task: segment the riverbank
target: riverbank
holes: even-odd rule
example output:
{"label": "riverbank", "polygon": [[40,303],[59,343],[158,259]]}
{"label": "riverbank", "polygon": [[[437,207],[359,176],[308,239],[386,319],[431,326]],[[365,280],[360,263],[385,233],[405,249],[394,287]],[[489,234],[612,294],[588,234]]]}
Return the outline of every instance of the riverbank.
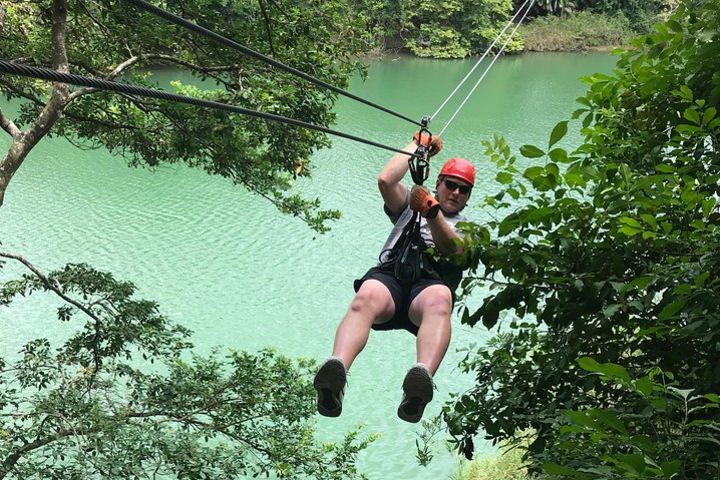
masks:
{"label": "riverbank", "polygon": [[596,51],[608,51],[619,46],[628,45],[631,38],[637,35],[627,18],[621,14],[613,15],[600,14],[588,12],[580,12],[560,17],[556,16],[539,17],[521,28],[520,32],[523,38],[525,51],[540,52],[573,52]]}

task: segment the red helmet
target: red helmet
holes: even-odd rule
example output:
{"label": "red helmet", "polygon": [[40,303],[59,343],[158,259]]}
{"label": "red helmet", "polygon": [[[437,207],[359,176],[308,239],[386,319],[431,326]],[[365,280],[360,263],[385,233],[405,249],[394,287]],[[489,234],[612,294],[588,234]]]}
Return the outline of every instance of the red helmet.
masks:
{"label": "red helmet", "polygon": [[469,161],[462,158],[455,157],[448,160],[443,166],[439,174],[445,176],[452,176],[461,179],[474,186],[475,180],[475,175],[476,171],[474,166]]}

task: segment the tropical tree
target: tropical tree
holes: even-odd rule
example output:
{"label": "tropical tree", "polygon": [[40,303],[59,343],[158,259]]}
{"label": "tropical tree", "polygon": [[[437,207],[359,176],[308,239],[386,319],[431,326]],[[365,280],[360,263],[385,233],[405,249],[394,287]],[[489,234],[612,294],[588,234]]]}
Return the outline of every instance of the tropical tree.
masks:
{"label": "tropical tree", "polygon": [[82,264],[71,264],[45,275],[22,256],[0,252],[0,261],[19,263],[28,273],[0,284],[0,308],[7,310],[18,296],[50,295],[59,301],[56,320],[71,325],[73,332],[65,342],[41,337],[27,341],[17,358],[0,357],[0,479],[73,479],[236,478],[271,474],[280,478],[361,479],[353,463],[359,450],[365,448],[373,438],[359,439],[357,431],[349,433],[339,445],[314,442],[314,390],[309,381],[311,362],[296,363],[269,350],[253,354],[232,351],[200,358],[191,354],[188,331],[163,316],[155,302],[136,298],[134,285]]}
{"label": "tropical tree", "polygon": [[[407,21],[404,36],[406,46],[417,56],[440,58],[460,58],[480,52],[487,48],[502,30],[512,16],[512,0],[453,0],[444,2],[439,5],[435,2],[424,0],[417,2],[403,0],[404,10]],[[512,52],[522,50],[522,41],[512,38],[505,51]],[[509,30],[501,39],[503,43],[509,35]],[[496,49],[500,48],[501,42]]]}
{"label": "tropical tree", "polygon": [[[685,0],[667,23],[658,25],[655,32],[634,41],[631,49],[621,54],[614,75],[595,74],[584,79],[589,87],[573,117],[582,121],[583,144],[572,152],[558,146],[570,123],[561,121],[552,131],[547,146],[524,145],[520,150],[524,160],[518,160],[502,137],[485,143],[497,166],[500,191],[486,200],[487,208],[496,209],[498,219],[486,226],[468,225],[467,236],[475,273],[464,281],[465,292],[484,287],[492,289],[477,310],[464,309],[463,321],[469,325],[501,326],[502,333],[486,347],[468,355],[464,365],[476,374],[476,385],[446,408],[445,419],[461,447],[471,452],[472,435],[482,430],[492,440],[511,438],[523,430],[536,432],[530,451],[537,462],[569,460],[561,433],[578,432],[587,442],[601,438],[577,429],[604,423],[606,429],[620,428],[613,418],[624,418],[623,428],[637,437],[638,445],[610,445],[620,454],[648,455],[642,445],[659,445],[669,460],[677,460],[676,478],[712,478],[718,476],[717,435],[708,441],[680,442],[678,429],[657,428],[664,416],[651,414],[664,408],[653,393],[665,375],[647,372],[672,372],[676,387],[716,402],[720,384],[720,212],[717,205],[720,192],[720,62],[719,12],[713,0]],[[572,478],[618,478],[588,474],[608,465],[608,450],[579,448],[570,460],[585,473]],[[683,412],[686,424],[700,428],[718,419],[717,410],[689,408]],[[571,425],[564,412],[572,410],[588,416],[585,426]],[[631,388],[621,388],[604,377],[621,378]]]}
{"label": "tropical tree", "polygon": [[[19,297],[52,296],[58,304],[56,319],[68,326],[69,339],[32,338],[17,355],[5,352],[0,360],[0,479],[36,479],[233,478],[264,475],[284,478],[362,478],[354,466],[355,455],[373,439],[351,432],[338,444],[319,445],[314,439],[313,390],[309,380],[311,362],[289,360],[271,351],[215,353],[204,357],[193,355],[188,330],[164,318],[155,302],[136,298],[134,285],[83,264],[72,264],[45,274],[20,255],[1,252],[0,269],[8,262],[17,263],[26,274],[0,283],[0,309],[8,310]],[[319,210],[317,201],[286,194],[294,177],[310,175],[309,153],[329,143],[323,135],[247,118],[141,98],[2,75],[0,90],[18,109],[17,116],[0,107],[0,126],[10,137],[10,146],[0,162],[0,206],[5,199],[11,179],[37,144],[49,136],[59,136],[83,148],[106,148],[134,164],[151,167],[164,163],[181,162],[223,176],[272,200],[280,210],[299,216],[317,230],[326,230],[325,221],[338,213]],[[16,62],[155,87],[152,68],[169,66],[197,77],[192,86],[174,82],[173,89],[185,95],[231,103],[325,125],[331,123],[333,96],[134,9],[124,1],[0,0],[0,57]],[[345,86],[349,75],[360,67],[349,58],[363,47],[357,24],[342,2],[220,2],[212,0],[162,4],[175,12],[336,85]]]}
{"label": "tropical tree", "polygon": [[[325,221],[338,216],[338,212],[320,210],[318,199],[306,199],[287,193],[295,177],[311,174],[310,155],[314,150],[329,145],[325,134],[223,112],[204,111],[188,106],[70,86],[8,76],[0,77],[0,91],[9,99],[19,99],[24,103],[15,119],[0,109],[0,126],[11,138],[11,146],[0,161],[0,206],[4,201],[9,183],[35,145],[48,135],[63,137],[85,148],[106,148],[132,164],[152,167],[164,163],[182,162],[226,178],[274,202],[281,211],[297,215],[318,230],[326,230]],[[122,0],[1,0],[0,5],[0,57],[17,62],[102,78],[123,80],[143,86],[157,86],[151,68],[169,66],[203,80],[202,87],[176,82],[172,86],[180,94],[235,104],[257,110],[288,116],[326,126],[334,120],[331,108],[336,97],[293,76],[157,18]],[[202,0],[198,1],[172,1],[165,4],[173,12],[335,85],[345,87],[350,74],[362,68],[351,57],[366,48],[361,22],[349,11],[344,0],[327,2],[278,0],[271,2]]]}

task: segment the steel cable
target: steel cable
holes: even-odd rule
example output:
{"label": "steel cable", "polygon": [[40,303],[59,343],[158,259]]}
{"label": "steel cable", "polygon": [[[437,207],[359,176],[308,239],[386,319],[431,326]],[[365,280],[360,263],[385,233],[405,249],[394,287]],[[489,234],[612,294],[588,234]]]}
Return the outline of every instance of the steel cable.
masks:
{"label": "steel cable", "polygon": [[531,0],[525,0],[525,2],[521,5],[513,16],[502,30],[496,37],[480,58],[466,75],[458,84],[430,118],[431,120],[435,118],[460,88],[467,80],[491,51],[492,49],[497,43],[501,37],[513,23],[522,10]]}
{"label": "steel cable", "polygon": [[170,12],[155,6],[143,0],[124,0],[146,11],[177,25],[205,36],[259,60],[263,61],[280,69],[304,79],[312,83],[334,92],[385,112],[419,126],[423,126],[421,123],[397,112],[362,98],[349,92],[312,76],[299,70],[284,64],[261,53],[255,51],[235,41],[180,17]]}
{"label": "steel cable", "polygon": [[214,101],[194,98],[171,93],[159,90],[95,78],[86,77],[69,73],[62,73],[51,69],[14,63],[7,60],[0,59],[0,73],[30,77],[50,81],[63,83],[152,98],[236,113],[266,119],[322,132],[413,157],[418,157],[419,155],[411,153],[353,135],[330,129],[325,127],[278,115]]}
{"label": "steel cable", "polygon": [[523,15],[502,46],[486,69],[462,102],[442,129],[438,135],[438,136],[442,136],[452,122],[466,103],[498,59],[515,33],[521,25],[535,2],[535,0],[532,0],[528,8]]}

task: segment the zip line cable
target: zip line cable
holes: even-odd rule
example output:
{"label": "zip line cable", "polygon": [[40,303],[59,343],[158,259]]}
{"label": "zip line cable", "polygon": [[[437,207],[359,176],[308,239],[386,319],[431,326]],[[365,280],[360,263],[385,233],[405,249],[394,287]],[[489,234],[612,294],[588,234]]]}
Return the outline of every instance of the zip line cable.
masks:
{"label": "zip line cable", "polygon": [[422,123],[382,106],[360,97],[340,88],[316,78],[299,70],[284,64],[272,58],[251,49],[235,41],[201,26],[180,17],[170,12],[155,6],[143,0],[124,0],[146,11],[177,25],[205,36],[254,58],[261,60],[280,69],[297,76],[317,85],[334,92],[385,112],[419,126],[423,126]]}
{"label": "zip line cable", "polygon": [[508,22],[507,24],[497,36],[491,44],[485,51],[481,57],[445,100],[432,115],[430,119],[434,119],[450,100],[477,68],[480,64],[487,56],[500,39],[501,37],[513,23],[522,10],[531,0],[526,0],[518,9],[512,18]]}
{"label": "zip line cable", "polygon": [[306,128],[341,137],[412,157],[419,157],[419,154],[411,153],[353,135],[333,130],[328,128],[275,114],[249,109],[243,107],[169,93],[161,90],[147,88],[128,84],[55,71],[51,69],[13,63],[7,60],[0,59],[0,73],[22,76],[92,88],[176,102],[201,107],[227,111]]}
{"label": "zip line cable", "polygon": [[442,129],[438,135],[441,137],[446,130],[472,95],[482,81],[500,56],[526,17],[536,0],[532,0],[528,8],[523,15],[502,46],[486,69],[462,102]]}

